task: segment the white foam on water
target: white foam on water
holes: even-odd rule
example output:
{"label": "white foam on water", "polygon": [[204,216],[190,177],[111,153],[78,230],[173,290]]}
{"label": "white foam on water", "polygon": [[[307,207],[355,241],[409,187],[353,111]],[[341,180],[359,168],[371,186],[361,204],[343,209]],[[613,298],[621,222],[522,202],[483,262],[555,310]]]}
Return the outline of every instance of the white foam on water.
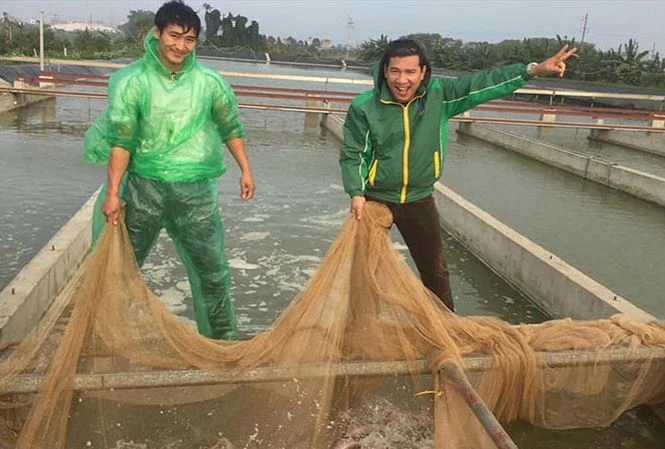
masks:
{"label": "white foam on water", "polygon": [[172,287],[162,291],[158,296],[160,300],[169,311],[175,314],[183,313],[187,310],[187,306],[184,302],[186,295],[184,292],[174,287]]}
{"label": "white foam on water", "polygon": [[143,274],[147,280],[152,281],[159,284],[165,284],[170,283],[172,279],[170,275],[172,270],[168,267],[164,266],[165,267],[156,268],[148,270],[142,270]]}
{"label": "white foam on water", "polygon": [[299,292],[302,288],[304,285],[304,283],[294,282],[285,280],[282,278],[283,279],[278,279],[279,283],[277,284],[277,288],[282,291],[284,291]]}
{"label": "white foam on water", "polygon": [[325,215],[305,217],[298,220],[301,223],[307,224],[311,224],[321,226],[338,228],[349,216],[349,211],[346,207],[334,213]]}
{"label": "white foam on water", "polygon": [[250,241],[260,241],[266,239],[272,233],[268,232],[252,232],[239,236],[239,240],[247,242]]}
{"label": "white foam on water", "polygon": [[256,282],[251,283],[249,286],[253,288],[259,288],[260,286],[264,286],[268,284],[268,282],[262,279],[264,277],[261,275],[257,275],[259,276],[256,276],[252,279]]}
{"label": "white foam on water", "polygon": [[188,294],[191,292],[190,285],[188,281],[189,280],[182,280],[180,281],[179,281],[175,284],[178,289]]}
{"label": "white foam on water", "polygon": [[247,314],[241,313],[240,314],[240,309],[237,314],[237,321],[238,325],[245,325],[249,324],[253,321],[252,320]]}
{"label": "white foam on water", "polygon": [[307,276],[311,278],[312,277],[315,272],[316,274],[317,268],[310,268],[308,269],[303,269],[302,272],[307,275]]}
{"label": "white foam on water", "polygon": [[283,264],[291,264],[306,261],[312,262],[317,264],[320,263],[321,259],[320,257],[307,255],[301,255],[299,256],[287,256],[291,258],[290,259],[283,262]]}
{"label": "white foam on water", "polygon": [[330,184],[327,188],[318,190],[313,193],[315,195],[329,194],[332,191],[342,191],[344,190],[342,185],[340,184]]}
{"label": "white foam on water", "polygon": [[504,295],[502,295],[502,299],[503,298],[505,303],[508,304],[515,304],[515,299]]}
{"label": "white foam on water", "polygon": [[244,249],[238,248],[234,248],[227,252],[227,254],[229,254],[231,258],[244,258],[248,252]]}
{"label": "white foam on water", "polygon": [[260,214],[258,214],[252,217],[247,217],[241,220],[243,222],[263,222],[270,218],[270,215]]}
{"label": "white foam on water", "polygon": [[258,265],[249,263],[244,260],[236,258],[235,258],[228,260],[229,266],[234,269],[241,270],[255,270],[260,268],[260,266]]}

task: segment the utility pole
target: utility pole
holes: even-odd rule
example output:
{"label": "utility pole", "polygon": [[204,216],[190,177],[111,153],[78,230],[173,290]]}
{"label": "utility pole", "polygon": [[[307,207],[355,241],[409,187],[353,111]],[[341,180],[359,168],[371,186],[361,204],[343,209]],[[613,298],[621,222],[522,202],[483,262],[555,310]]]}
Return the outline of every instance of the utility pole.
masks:
{"label": "utility pole", "polygon": [[13,24],[7,12],[3,12],[3,21],[6,32],[7,32],[9,44],[11,45],[12,41],[12,26]]}
{"label": "utility pole", "polygon": [[347,32],[347,43],[346,54],[345,59],[348,61],[351,42],[351,33],[354,27],[354,23],[352,18],[348,16],[347,26],[346,24]]}
{"label": "utility pole", "polygon": [[40,11],[39,32],[39,40],[40,50],[39,54],[40,60],[40,72],[44,72],[44,11]]}
{"label": "utility pole", "polygon": [[584,20],[583,18],[583,23],[582,34],[580,43],[579,48],[580,46],[580,50],[582,50],[586,34],[587,29],[588,13],[585,13]]}

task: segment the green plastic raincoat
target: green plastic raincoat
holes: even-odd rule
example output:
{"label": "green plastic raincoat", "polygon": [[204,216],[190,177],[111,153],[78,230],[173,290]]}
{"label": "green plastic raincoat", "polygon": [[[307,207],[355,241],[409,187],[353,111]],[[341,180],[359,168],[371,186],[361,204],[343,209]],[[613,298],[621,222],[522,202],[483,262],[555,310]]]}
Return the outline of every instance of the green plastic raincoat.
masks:
{"label": "green plastic raincoat", "polygon": [[[223,227],[219,213],[216,178],[225,172],[222,144],[230,139],[244,137],[244,129],[238,118],[236,99],[229,85],[220,75],[198,63],[193,52],[188,56],[179,72],[173,74],[159,62],[157,38],[151,32],[144,41],[145,56],[113,74],[109,81],[109,105],[86,132],[84,159],[89,162],[107,164],[113,147],[123,148],[132,155],[121,188],[121,197],[125,202],[125,220],[138,264],[142,265],[163,227],[170,236],[187,270],[193,297],[196,322],[200,333],[213,338],[233,339],[237,336],[235,312],[229,297],[230,271],[224,253]],[[106,222],[100,208],[106,195],[104,189],[98,198],[93,219],[93,243]]]}

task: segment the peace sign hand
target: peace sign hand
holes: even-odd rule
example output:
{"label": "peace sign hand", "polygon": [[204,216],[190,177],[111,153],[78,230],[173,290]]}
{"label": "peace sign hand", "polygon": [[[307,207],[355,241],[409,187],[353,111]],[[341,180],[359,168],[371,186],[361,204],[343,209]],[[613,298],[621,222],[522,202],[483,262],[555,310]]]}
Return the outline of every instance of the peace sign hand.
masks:
{"label": "peace sign hand", "polygon": [[529,74],[533,76],[545,76],[553,74],[558,74],[559,77],[563,77],[566,67],[565,61],[572,56],[577,57],[577,48],[568,49],[568,44],[566,44],[553,56],[530,68]]}

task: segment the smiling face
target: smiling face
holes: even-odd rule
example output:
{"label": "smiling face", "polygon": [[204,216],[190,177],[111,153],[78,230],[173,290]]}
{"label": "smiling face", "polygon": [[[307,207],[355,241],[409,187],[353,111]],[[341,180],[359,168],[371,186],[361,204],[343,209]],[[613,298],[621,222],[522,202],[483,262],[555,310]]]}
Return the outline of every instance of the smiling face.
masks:
{"label": "smiling face", "polygon": [[158,40],[159,59],[169,71],[176,72],[180,70],[186,57],[194,50],[197,42],[197,36],[193,27],[186,31],[181,25],[174,24],[170,24],[165,26],[161,33],[156,26],[153,33]]}
{"label": "smiling face", "polygon": [[406,105],[415,95],[417,90],[424,78],[426,73],[426,66],[420,66],[420,59],[418,55],[409,55],[411,56],[392,57],[384,68],[385,77],[390,91],[395,101]]}

